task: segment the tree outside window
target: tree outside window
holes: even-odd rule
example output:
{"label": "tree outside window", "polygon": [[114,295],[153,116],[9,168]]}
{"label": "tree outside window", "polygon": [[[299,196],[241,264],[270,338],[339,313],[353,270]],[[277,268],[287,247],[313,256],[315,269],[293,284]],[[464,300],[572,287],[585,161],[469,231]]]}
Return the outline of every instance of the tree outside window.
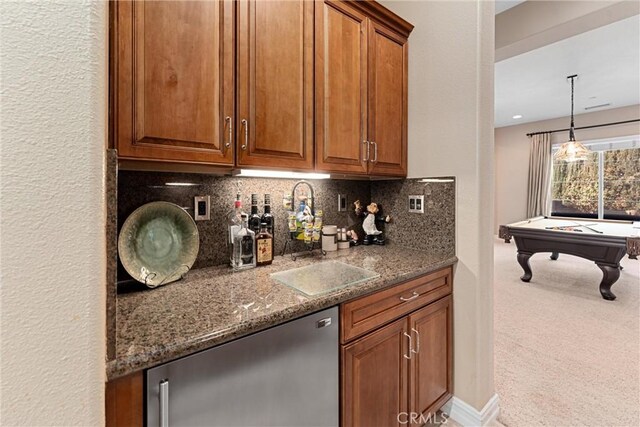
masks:
{"label": "tree outside window", "polygon": [[590,218],[640,220],[640,148],[637,139],[631,140],[627,138],[616,143],[611,141],[586,144],[594,152],[588,160],[575,162],[553,161],[552,192],[552,216],[561,216]]}

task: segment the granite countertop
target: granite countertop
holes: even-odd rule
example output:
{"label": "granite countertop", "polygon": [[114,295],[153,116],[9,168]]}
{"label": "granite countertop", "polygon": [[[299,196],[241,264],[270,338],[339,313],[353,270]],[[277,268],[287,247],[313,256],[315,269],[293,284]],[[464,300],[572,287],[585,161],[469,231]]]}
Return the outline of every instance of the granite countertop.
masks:
{"label": "granite countertop", "polygon": [[[318,256],[301,257],[294,262],[289,256],[276,257],[272,265],[234,273],[226,266],[206,268],[191,271],[184,280],[150,290],[142,290],[119,294],[117,302],[116,341],[116,358],[107,363],[107,378],[111,379],[158,365],[338,304],[346,301],[453,264],[458,260],[450,254],[441,255],[388,244],[384,246],[361,246],[328,254],[324,257]],[[315,296],[308,296],[272,279],[269,274],[325,261],[333,260],[374,271],[381,276],[362,283],[356,284]]]}

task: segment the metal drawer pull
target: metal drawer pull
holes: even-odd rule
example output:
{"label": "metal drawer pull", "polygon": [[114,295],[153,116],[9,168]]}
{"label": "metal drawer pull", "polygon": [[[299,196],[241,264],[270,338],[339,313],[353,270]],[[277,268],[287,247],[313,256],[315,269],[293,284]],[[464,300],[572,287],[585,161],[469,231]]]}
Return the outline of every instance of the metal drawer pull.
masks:
{"label": "metal drawer pull", "polygon": [[246,119],[242,119],[241,122],[244,128],[244,144],[241,146],[242,150],[246,150],[248,145],[249,135],[248,124],[248,120]]}
{"label": "metal drawer pull", "polygon": [[375,141],[371,141],[371,145],[372,143],[374,146],[374,160],[373,158],[372,162],[375,163],[378,161],[378,154],[377,143]]}
{"label": "metal drawer pull", "polygon": [[370,153],[370,145],[369,141],[364,140],[362,141],[363,145],[366,145],[366,157],[364,160],[364,162],[368,162],[369,161]]}
{"label": "metal drawer pull", "polygon": [[416,341],[417,345],[416,346],[416,350],[411,349],[412,352],[416,354],[419,353],[420,347],[420,338],[419,333],[415,328],[411,328],[412,332],[414,332],[416,335]]}
{"label": "metal drawer pull", "polygon": [[408,355],[404,354],[403,356],[407,359],[411,359],[412,358],[412,354],[415,353],[413,349],[412,348],[412,339],[411,335],[410,335],[405,332],[402,334],[408,338],[409,342],[409,353]]}
{"label": "metal drawer pull", "polygon": [[169,427],[169,383],[167,379],[165,379],[159,382],[159,396],[160,424],[159,422],[160,427]]}
{"label": "metal drawer pull", "polygon": [[421,295],[414,291],[411,297],[407,298],[400,296],[400,300],[406,302],[413,300],[419,297]]}
{"label": "metal drawer pull", "polygon": [[233,140],[233,130],[232,119],[230,116],[226,116],[228,117],[225,117],[225,122],[227,122],[229,126],[228,135],[228,140],[225,145],[225,147],[230,148]]}

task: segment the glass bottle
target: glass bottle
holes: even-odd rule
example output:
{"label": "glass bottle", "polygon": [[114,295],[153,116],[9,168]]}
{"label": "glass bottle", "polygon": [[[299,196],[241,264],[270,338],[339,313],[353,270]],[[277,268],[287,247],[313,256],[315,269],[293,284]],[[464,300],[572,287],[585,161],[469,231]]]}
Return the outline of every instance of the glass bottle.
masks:
{"label": "glass bottle", "polygon": [[248,228],[248,215],[243,212],[241,226],[237,233],[234,235],[233,248],[232,266],[234,270],[241,270],[256,267],[255,233]]}
{"label": "glass bottle", "polygon": [[261,222],[261,218],[258,212],[258,194],[251,194],[251,214],[249,217],[249,228],[257,235],[260,231]]}
{"label": "glass bottle", "polygon": [[242,209],[241,194],[237,192],[236,200],[235,200],[233,209],[230,210],[227,216],[228,232],[228,236],[227,241],[229,246],[233,245],[233,237],[241,227],[242,219],[241,221]]}
{"label": "glass bottle", "polygon": [[321,210],[317,210],[316,213],[314,220],[313,227],[313,241],[315,241],[316,242],[320,240],[320,237],[323,224],[323,211]]}
{"label": "glass bottle", "polygon": [[296,220],[297,228],[303,230],[304,230],[306,223],[306,219],[305,212],[304,212],[306,208],[305,200],[301,200],[300,202],[298,214],[297,212],[296,216]]}
{"label": "glass bottle", "polygon": [[268,224],[264,222],[261,225],[261,229],[259,233],[256,238],[256,262],[257,266],[268,265],[272,263],[274,255],[273,244],[273,236],[269,233],[268,228]]}
{"label": "glass bottle", "polygon": [[275,223],[273,215],[271,213],[271,207],[270,194],[264,194],[264,213],[260,219],[261,223],[267,223],[267,230],[273,237],[275,234]]}

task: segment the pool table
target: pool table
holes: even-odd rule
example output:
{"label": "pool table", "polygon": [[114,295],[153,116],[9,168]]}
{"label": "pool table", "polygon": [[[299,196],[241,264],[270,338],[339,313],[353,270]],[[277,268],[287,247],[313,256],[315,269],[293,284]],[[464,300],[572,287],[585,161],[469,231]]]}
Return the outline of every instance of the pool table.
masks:
{"label": "pool table", "polygon": [[611,292],[611,287],[619,279],[621,267],[619,262],[627,253],[630,259],[636,259],[640,253],[640,222],[627,221],[592,220],[555,217],[538,217],[506,225],[501,225],[499,229],[499,237],[508,243],[514,238],[517,248],[517,260],[524,271],[521,281],[529,282],[533,276],[528,259],[535,253],[550,252],[552,260],[557,260],[560,253],[568,254],[594,261],[603,272],[603,276],[599,287],[602,297],[607,300],[613,300],[617,297]]}

